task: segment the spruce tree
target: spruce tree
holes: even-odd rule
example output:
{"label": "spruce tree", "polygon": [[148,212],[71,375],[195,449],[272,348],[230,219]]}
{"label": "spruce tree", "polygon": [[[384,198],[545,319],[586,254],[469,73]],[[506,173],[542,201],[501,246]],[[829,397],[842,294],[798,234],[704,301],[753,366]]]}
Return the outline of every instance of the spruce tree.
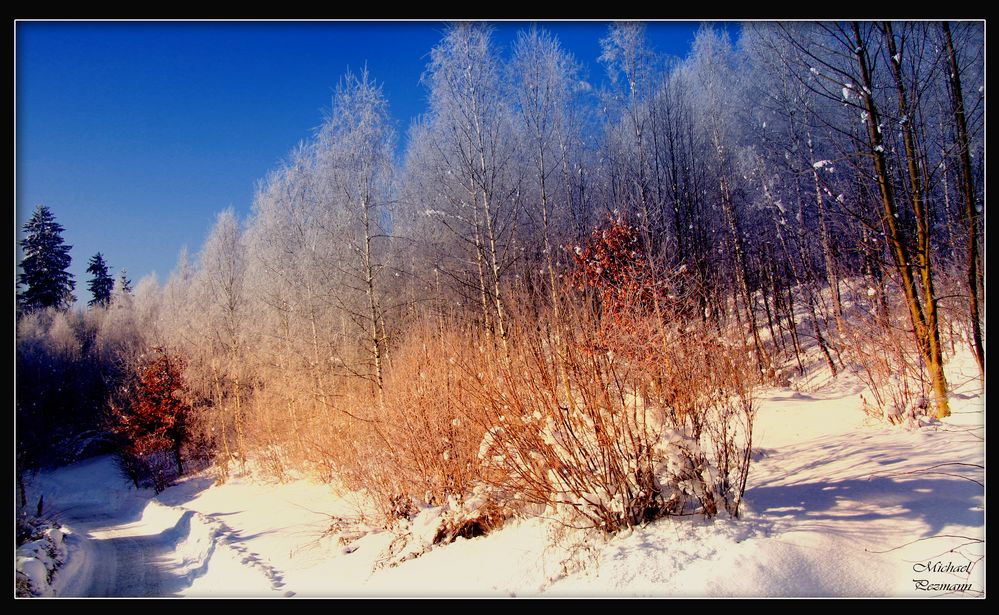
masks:
{"label": "spruce tree", "polygon": [[120,273],[119,278],[120,288],[122,293],[132,295],[132,282],[127,276],[127,269],[123,268]]}
{"label": "spruce tree", "polygon": [[75,287],[73,276],[68,270],[71,260],[69,253],[72,246],[65,244],[62,237],[63,227],[57,223],[51,211],[45,205],[38,205],[32,216],[24,226],[25,237],[19,242],[23,252],[22,271],[18,276],[18,287],[17,300],[19,309],[25,313],[41,308],[52,307],[59,309],[66,309],[76,300],[72,292]]}
{"label": "spruce tree", "polygon": [[111,300],[111,295],[114,285],[114,281],[109,273],[108,266],[101,253],[99,252],[90,259],[88,265],[87,272],[93,275],[88,284],[88,289],[91,293],[93,298],[88,302],[88,306],[92,306],[108,307]]}

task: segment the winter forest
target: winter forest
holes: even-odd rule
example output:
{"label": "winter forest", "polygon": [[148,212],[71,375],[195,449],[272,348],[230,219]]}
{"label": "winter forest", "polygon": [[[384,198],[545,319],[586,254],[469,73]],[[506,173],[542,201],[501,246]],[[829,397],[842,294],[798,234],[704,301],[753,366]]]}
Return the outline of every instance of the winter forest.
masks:
{"label": "winter forest", "polygon": [[[57,491],[39,478],[61,466],[108,454],[129,493],[168,494],[203,479],[215,489],[247,482],[278,486],[305,480],[353,500],[353,513],[327,513],[327,533],[344,543],[379,529],[396,538],[380,552],[393,570],[534,518],[597,540],[618,540],[670,520],[703,533],[762,524],[765,496],[780,502],[783,471],[768,466],[762,421],[776,394],[820,397],[818,381],[856,394],[823,410],[834,424],[854,410],[868,431],[908,456],[948,429],[975,404],[981,422],[984,367],[984,22],[745,22],[737,37],[705,25],[685,58],[665,56],[648,44],[642,22],[610,23],[600,44],[601,86],[542,24],[519,31],[512,45],[498,46],[488,23],[449,24],[425,60],[426,112],[403,131],[393,122],[378,76],[362,69],[342,75],[321,126],[258,182],[250,215],[221,210],[199,250],[182,254],[166,279],[113,277],[102,254],[88,255],[90,280],[72,280],[56,202],[39,207],[20,233],[16,336],[17,543],[52,534],[42,498],[55,502]],[[950,462],[961,481],[920,486],[953,495],[984,481],[983,430],[967,456],[943,454],[904,469],[925,479]],[[969,545],[983,545],[983,523],[961,515]],[[18,563],[18,591],[40,594],[37,579]],[[564,578],[589,572],[577,555]],[[819,468],[815,484],[838,484]],[[911,593],[912,567],[898,569]],[[922,538],[914,534],[887,543],[886,548]],[[402,545],[422,532],[421,550]],[[71,529],[72,510],[57,520]]]}

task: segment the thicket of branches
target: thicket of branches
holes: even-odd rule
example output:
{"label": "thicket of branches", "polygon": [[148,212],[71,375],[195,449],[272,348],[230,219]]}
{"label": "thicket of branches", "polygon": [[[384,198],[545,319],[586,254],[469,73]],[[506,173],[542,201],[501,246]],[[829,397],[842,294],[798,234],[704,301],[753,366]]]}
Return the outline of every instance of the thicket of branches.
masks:
{"label": "thicket of branches", "polygon": [[[805,369],[813,346],[830,373],[856,369],[877,388],[872,404],[892,417],[915,406],[947,416],[946,344],[969,344],[983,366],[981,271],[984,90],[982,23],[747,23],[735,44],[723,32],[702,28],[687,59],[663,57],[649,47],[641,23],[612,24],[600,46],[607,79],[588,75],[556,39],[538,27],[520,33],[510,49],[498,49],[485,24],[456,24],[432,51],[424,78],[430,108],[409,130],[402,162],[396,162],[396,136],[382,90],[367,73],[343,77],[323,125],[260,184],[249,219],[223,211],[194,260],[184,256],[165,284],[144,286],[141,307],[94,309],[106,318],[132,317],[141,348],[161,347],[183,359],[192,433],[213,456],[221,480],[249,463],[278,476],[301,471],[370,492],[388,515],[410,515],[420,502],[447,505],[453,517],[442,538],[483,531],[515,511],[533,511],[612,530],[670,514],[738,512],[750,460],[754,387]],[[135,374],[137,353],[120,354]],[[889,339],[893,353],[871,351]]]}

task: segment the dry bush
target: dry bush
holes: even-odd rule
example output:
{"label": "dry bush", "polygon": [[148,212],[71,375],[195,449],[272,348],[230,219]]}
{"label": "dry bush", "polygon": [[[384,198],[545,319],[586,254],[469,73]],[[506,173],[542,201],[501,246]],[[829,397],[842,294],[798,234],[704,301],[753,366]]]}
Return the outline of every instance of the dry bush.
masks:
{"label": "dry bush", "polygon": [[[538,506],[570,523],[614,531],[663,516],[701,512],[711,516],[723,507],[736,516],[748,471],[753,409],[749,363],[742,355],[690,332],[670,331],[653,318],[632,314],[627,318],[632,333],[643,333],[619,346],[612,330],[602,326],[584,305],[566,306],[559,321],[517,331],[515,350],[508,365],[502,362],[470,382],[477,405],[484,407],[490,424],[479,450],[484,478],[512,497]],[[645,340],[639,349],[636,339]]]}
{"label": "dry bush", "polygon": [[[593,241],[606,244],[579,250],[573,289],[561,289],[547,308],[510,289],[509,343],[505,346],[479,326],[443,321],[415,326],[402,344],[394,350],[385,383],[384,406],[374,419],[352,421],[350,436],[335,455],[350,486],[372,493],[387,517],[412,519],[423,505],[443,507],[435,542],[487,532],[514,513],[553,514],[568,523],[613,531],[667,515],[727,512],[737,516],[749,467],[756,378],[743,345],[716,341],[698,320],[692,325],[672,291],[676,278],[662,275],[642,256],[628,226],[616,220],[610,233],[594,232]],[[349,414],[356,416],[375,397],[358,395]]]}
{"label": "dry bush", "polygon": [[869,293],[869,302],[858,301],[858,310],[845,334],[846,340],[843,351],[853,370],[870,391],[870,399],[862,395],[863,409],[868,415],[891,424],[918,425],[919,418],[927,415],[930,404],[930,383],[924,362],[912,334],[910,318],[904,304],[898,300],[888,300],[883,306],[877,302],[877,293]]}
{"label": "dry bush", "polygon": [[727,512],[737,516],[749,466],[754,410],[752,391],[758,378],[745,345],[716,339],[673,293],[683,270],[666,276],[642,256],[629,228],[619,222],[615,233],[594,233],[593,240],[607,242],[605,249],[579,250],[581,275],[569,276],[574,285],[542,298],[510,287],[507,343],[470,315],[415,319],[387,353],[383,392],[362,375],[315,371],[300,373],[280,365],[247,395],[247,442],[277,475],[296,467],[372,497],[388,524],[436,523],[427,541],[441,542],[488,533],[514,514],[551,514],[568,524],[614,531],[666,515]]}
{"label": "dry bush", "polygon": [[441,329],[425,324],[416,326],[392,354],[392,369],[386,374],[384,407],[373,413],[371,407],[377,408],[376,396],[357,394],[350,413],[356,417],[370,416],[370,419],[355,418],[351,420],[351,450],[342,452],[343,476],[351,487],[365,489],[377,499],[380,507],[389,518],[411,517],[417,510],[418,504],[441,505],[453,498],[460,502],[470,493],[472,484],[477,477],[478,464],[475,455],[483,433],[477,421],[469,420],[470,408],[464,384],[465,370],[486,359],[475,342],[476,334],[455,324]]}

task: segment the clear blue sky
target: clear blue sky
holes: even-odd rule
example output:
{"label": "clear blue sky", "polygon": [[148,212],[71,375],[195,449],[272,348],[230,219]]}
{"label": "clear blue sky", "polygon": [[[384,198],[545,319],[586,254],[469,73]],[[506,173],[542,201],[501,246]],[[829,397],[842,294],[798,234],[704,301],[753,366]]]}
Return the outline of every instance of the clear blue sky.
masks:
{"label": "clear blue sky", "polygon": [[[217,212],[231,205],[242,217],[249,213],[255,184],[319,124],[339,77],[349,68],[359,70],[366,62],[372,76],[383,85],[402,141],[412,118],[426,110],[426,92],[418,80],[446,24],[435,22],[324,22],[320,23],[118,22],[21,22],[16,25],[17,235],[37,203],[46,203],[66,230],[63,237],[71,245],[78,300],[87,300],[85,262],[97,251],[103,252],[116,273],[124,266],[134,282],[154,270],[162,284],[172,269],[182,245],[196,254]],[[596,60],[608,24],[598,22],[544,23],[583,64],[595,85],[605,77]],[[658,51],[685,57],[699,22],[660,22],[649,24],[648,37]],[[496,23],[496,41],[506,50],[523,23]]]}

